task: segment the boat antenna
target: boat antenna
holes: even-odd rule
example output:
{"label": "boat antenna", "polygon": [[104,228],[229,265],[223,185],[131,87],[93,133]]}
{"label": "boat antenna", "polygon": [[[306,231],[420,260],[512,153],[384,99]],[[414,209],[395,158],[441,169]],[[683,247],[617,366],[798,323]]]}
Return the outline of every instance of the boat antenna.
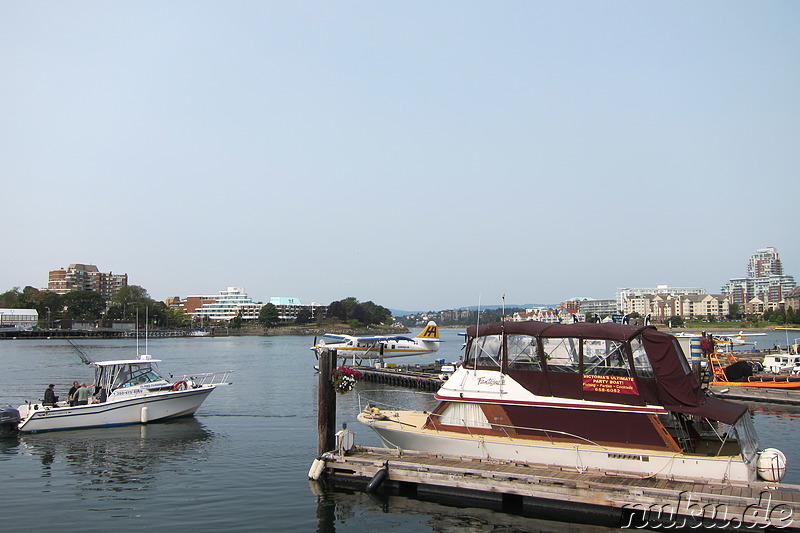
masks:
{"label": "boat antenna", "polygon": [[148,340],[148,336],[149,314],[149,306],[146,306],[146,313],[145,334],[145,353],[149,355]]}
{"label": "boat antenna", "polygon": [[137,305],[136,314],[136,331],[135,335],[136,339],[136,352],[137,358],[138,360],[140,354],[139,347],[139,310]]}
{"label": "boat antenna", "polygon": [[80,358],[83,363],[87,365],[94,366],[96,362],[90,357],[77,345],[70,339],[66,339],[69,344],[77,351]]}

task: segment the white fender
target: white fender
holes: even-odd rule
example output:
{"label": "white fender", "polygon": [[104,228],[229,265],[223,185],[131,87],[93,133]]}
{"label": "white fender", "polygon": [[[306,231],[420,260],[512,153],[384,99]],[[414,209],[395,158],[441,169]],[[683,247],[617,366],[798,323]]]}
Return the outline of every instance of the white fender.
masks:
{"label": "white fender", "polygon": [[148,423],[149,419],[148,407],[144,405],[141,409],[140,416],[140,420],[142,424],[144,424]]}
{"label": "white fender", "polygon": [[312,463],[311,467],[308,473],[308,478],[317,481],[320,477],[324,469],[325,465],[325,461],[321,459],[315,459]]}

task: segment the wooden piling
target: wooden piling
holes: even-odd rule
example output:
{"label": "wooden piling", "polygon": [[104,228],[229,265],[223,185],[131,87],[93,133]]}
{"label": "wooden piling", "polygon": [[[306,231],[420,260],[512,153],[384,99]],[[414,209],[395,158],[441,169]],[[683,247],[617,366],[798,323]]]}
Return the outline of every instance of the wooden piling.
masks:
{"label": "wooden piling", "polygon": [[318,456],[335,448],[336,406],[336,393],[331,378],[337,361],[336,350],[324,349],[320,351],[319,362],[318,407]]}

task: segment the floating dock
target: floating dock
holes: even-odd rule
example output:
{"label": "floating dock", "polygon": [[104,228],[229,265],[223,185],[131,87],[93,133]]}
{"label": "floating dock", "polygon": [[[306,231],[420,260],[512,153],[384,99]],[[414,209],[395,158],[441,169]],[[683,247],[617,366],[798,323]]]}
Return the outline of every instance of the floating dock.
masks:
{"label": "floating dock", "polygon": [[443,380],[439,378],[439,371],[433,371],[413,370],[407,367],[402,367],[382,369],[356,367],[358,371],[362,373],[365,381],[405,387],[434,392],[442,386]]}
{"label": "floating dock", "polygon": [[720,398],[732,400],[790,405],[800,405],[800,390],[788,390],[735,386],[708,385],[708,389]]}
{"label": "floating dock", "polygon": [[583,471],[549,466],[374,448],[354,447],[349,453],[327,452],[314,465],[324,463],[319,475],[325,483],[337,487],[410,497],[452,505],[482,507],[528,517],[621,528],[675,529],[772,530],[800,531],[800,486],[759,482],[743,483],[729,482],[721,483],[626,477],[609,473]]}

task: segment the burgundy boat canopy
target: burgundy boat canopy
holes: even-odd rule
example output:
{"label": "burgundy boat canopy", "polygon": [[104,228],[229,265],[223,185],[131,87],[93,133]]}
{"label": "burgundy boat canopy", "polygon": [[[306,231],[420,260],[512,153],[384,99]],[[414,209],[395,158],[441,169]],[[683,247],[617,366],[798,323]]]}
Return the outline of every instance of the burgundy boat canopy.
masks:
{"label": "burgundy boat canopy", "polygon": [[631,341],[640,337],[654,376],[635,376],[636,381],[642,384],[642,390],[654,387],[647,387],[648,382],[655,387],[660,404],[669,411],[708,418],[732,425],[747,412],[748,407],[705,395],[690,367],[674,335],[658,331],[654,326],[635,326],[612,323],[593,323],[553,324],[534,321],[497,323],[468,327],[466,334],[469,339],[497,335],[526,335],[540,339],[571,338],[585,340],[603,340],[623,343],[630,348]]}

